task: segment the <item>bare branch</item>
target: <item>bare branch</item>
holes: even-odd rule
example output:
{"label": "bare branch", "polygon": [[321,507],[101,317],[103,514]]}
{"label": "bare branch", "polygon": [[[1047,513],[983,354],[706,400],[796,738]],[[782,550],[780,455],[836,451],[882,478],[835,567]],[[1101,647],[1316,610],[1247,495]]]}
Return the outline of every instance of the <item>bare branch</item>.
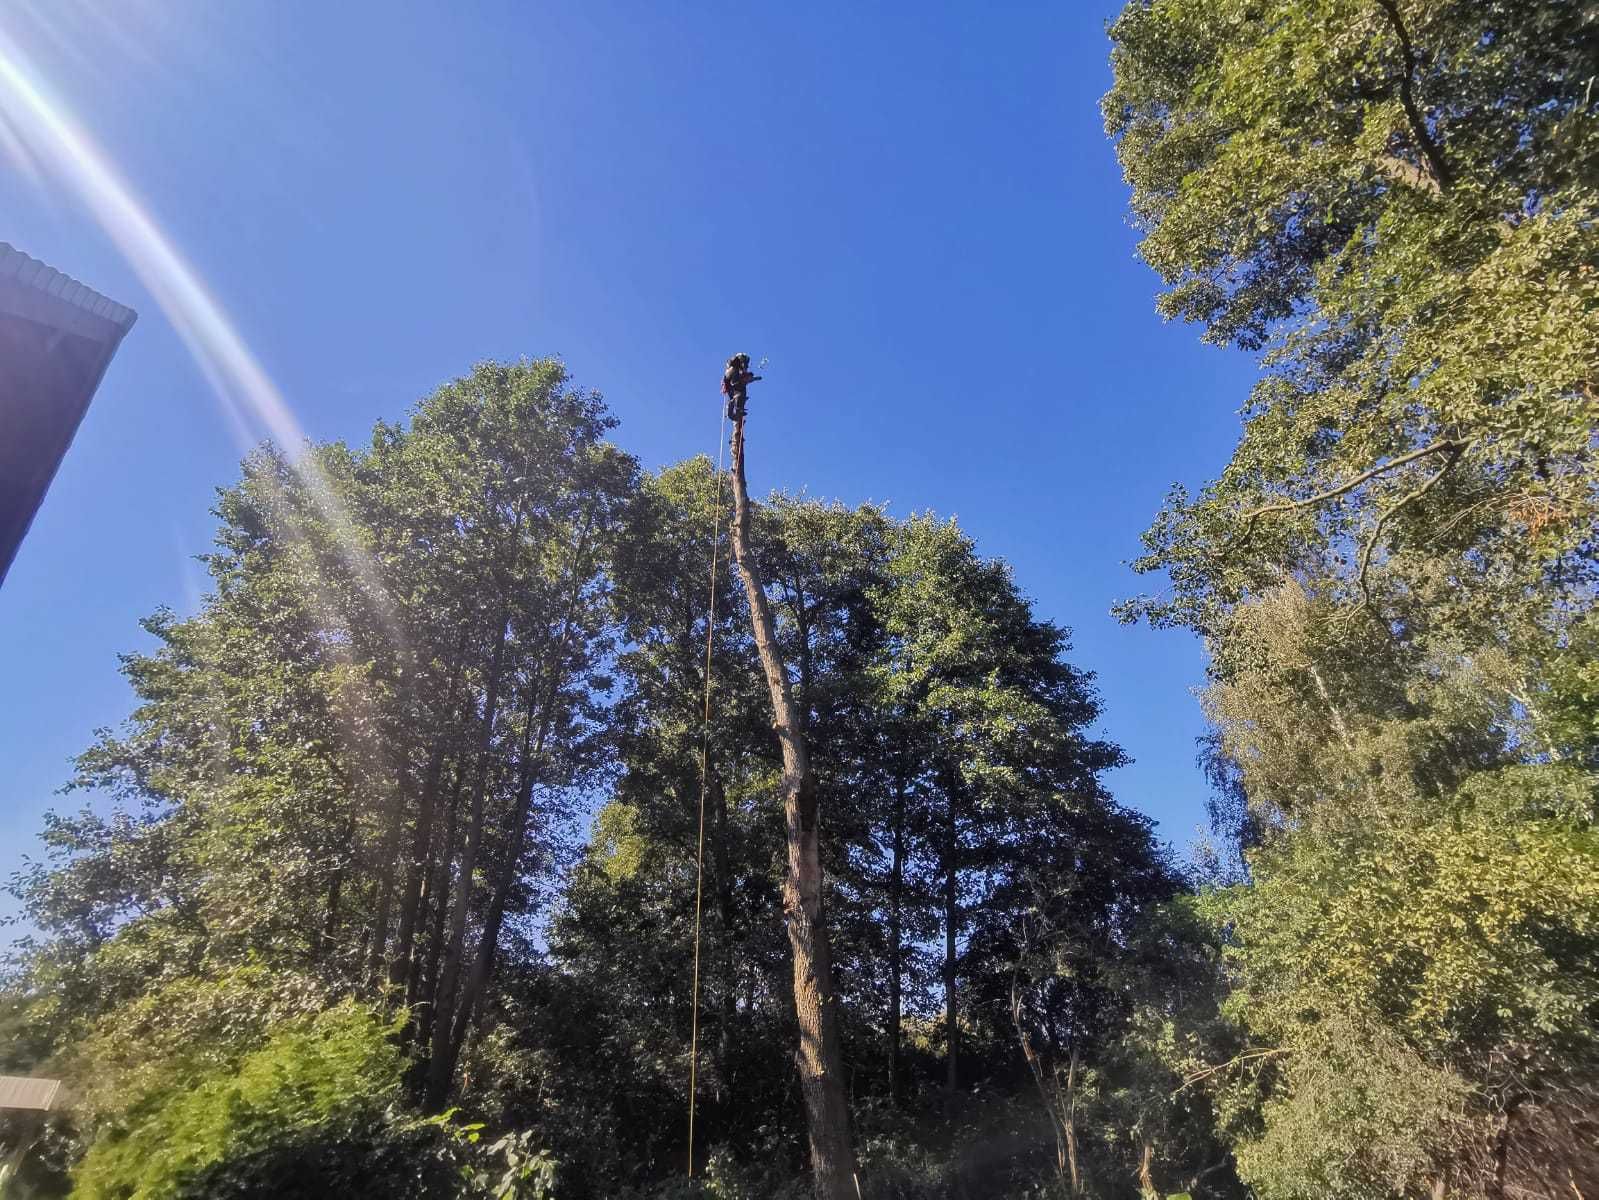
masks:
{"label": "bare branch", "polygon": [[1237,548],[1247,543],[1258,520],[1263,516],[1315,506],[1352,491],[1372,479],[1422,458],[1441,453],[1456,453],[1464,449],[1468,443],[1457,438],[1433,443],[1373,467],[1336,486],[1302,500],[1280,502],[1260,507],[1243,514],[1244,526],[1240,533],[1223,547],[1221,552]]}
{"label": "bare branch", "polygon": [[1202,1080],[1252,1060],[1264,1061],[1292,1053],[1292,1047],[1266,1049],[1248,1052],[1218,1065],[1186,1076],[1181,1085],[1171,1093],[1174,1098],[1189,1086]]}
{"label": "bare branch", "polygon": [[1407,493],[1382,512],[1363,545],[1360,557],[1359,582],[1364,605],[1370,602],[1368,576],[1371,559],[1383,529],[1390,519],[1407,506],[1419,500],[1453,468],[1464,454],[1470,443],[1464,443],[1451,450],[1444,464],[1421,485]]}
{"label": "bare branch", "polygon": [[1459,510],[1446,521],[1433,530],[1428,544],[1435,544],[1470,516],[1501,501],[1502,496],[1496,493]]}

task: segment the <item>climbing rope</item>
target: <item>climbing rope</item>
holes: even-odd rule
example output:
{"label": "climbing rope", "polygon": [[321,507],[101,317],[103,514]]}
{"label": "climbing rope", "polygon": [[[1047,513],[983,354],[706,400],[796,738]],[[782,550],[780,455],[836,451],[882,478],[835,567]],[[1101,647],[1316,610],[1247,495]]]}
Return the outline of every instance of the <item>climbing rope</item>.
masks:
{"label": "climbing rope", "polygon": [[701,938],[706,806],[709,776],[708,763],[712,708],[712,654],[714,638],[716,590],[718,568],[723,465],[725,452],[727,414],[723,409],[718,438],[718,452],[711,546],[711,562],[707,616],[702,746],[700,765],[700,781],[694,934],[687,1156],[687,1175],[692,1178],[694,1171],[694,1129],[697,1087],[697,1046],[700,988]]}

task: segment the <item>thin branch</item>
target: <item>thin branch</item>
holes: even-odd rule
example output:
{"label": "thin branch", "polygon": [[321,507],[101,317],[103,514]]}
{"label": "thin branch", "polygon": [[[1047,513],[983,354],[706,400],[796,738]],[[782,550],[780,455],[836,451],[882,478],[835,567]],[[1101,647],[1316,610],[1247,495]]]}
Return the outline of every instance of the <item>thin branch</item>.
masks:
{"label": "thin branch", "polygon": [[1197,1190],[1197,1185],[1207,1177],[1223,1169],[1233,1162],[1233,1156],[1229,1153],[1225,1153],[1222,1158],[1204,1168],[1190,1178],[1189,1187],[1190,1192]]}
{"label": "thin branch", "polygon": [[1498,494],[1493,494],[1484,499],[1459,510],[1445,522],[1433,530],[1427,544],[1434,545],[1471,515],[1498,502],[1502,497]]}
{"label": "thin branch", "polygon": [[1172,1094],[1173,1099],[1190,1085],[1251,1060],[1266,1060],[1292,1053],[1292,1048],[1284,1047],[1253,1051],[1238,1056],[1228,1061],[1185,1077],[1182,1083]]}
{"label": "thin branch", "polygon": [[1379,7],[1384,11],[1399,42],[1404,56],[1404,73],[1399,82],[1400,98],[1419,151],[1425,162],[1440,195],[1449,191],[1452,181],[1451,174],[1440,149],[1432,138],[1415,98],[1413,86],[1419,67],[1417,55],[1401,16],[1397,0],[1376,0]]}
{"label": "thin branch", "polygon": [[1222,548],[1222,552],[1240,547],[1248,542],[1256,523],[1261,517],[1277,513],[1293,511],[1317,505],[1352,491],[1372,479],[1422,458],[1441,453],[1455,453],[1464,449],[1467,443],[1456,438],[1433,443],[1383,463],[1359,474],[1341,484],[1302,500],[1280,502],[1260,507],[1243,514],[1244,528]]}
{"label": "thin branch", "polygon": [[1407,506],[1419,500],[1453,468],[1464,454],[1470,443],[1464,443],[1451,450],[1448,457],[1440,469],[1419,486],[1401,497],[1380,515],[1363,545],[1360,557],[1359,581],[1363,606],[1370,603],[1368,576],[1372,556],[1383,529],[1390,519]]}

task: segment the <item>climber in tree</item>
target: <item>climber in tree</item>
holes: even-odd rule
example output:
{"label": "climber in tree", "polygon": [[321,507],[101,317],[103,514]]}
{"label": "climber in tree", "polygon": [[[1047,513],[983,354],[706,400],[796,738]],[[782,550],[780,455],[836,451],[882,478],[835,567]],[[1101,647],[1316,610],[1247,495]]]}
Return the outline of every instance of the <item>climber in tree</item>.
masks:
{"label": "climber in tree", "polygon": [[737,419],[743,414],[747,400],[747,386],[761,378],[750,370],[750,356],[746,354],[737,354],[728,359],[720,389],[727,398],[727,416],[731,419]]}

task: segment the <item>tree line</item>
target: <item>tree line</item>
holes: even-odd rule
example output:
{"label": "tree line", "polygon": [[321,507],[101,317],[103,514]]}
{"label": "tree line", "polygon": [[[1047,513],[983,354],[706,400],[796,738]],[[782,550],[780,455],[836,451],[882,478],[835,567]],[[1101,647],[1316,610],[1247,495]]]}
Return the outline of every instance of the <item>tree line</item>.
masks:
{"label": "tree line", "polygon": [[[34,1050],[96,1077],[83,1109],[116,1133],[146,1074],[163,1081],[254,1046],[282,1021],[352,999],[390,1016],[411,1103],[428,1113],[454,1103],[539,1133],[596,1193],[683,1174],[696,863],[703,855],[701,1160],[720,1150],[801,1167],[790,1055],[796,1013],[782,949],[784,838],[775,785],[784,771],[742,597],[726,587],[706,606],[713,525],[730,541],[730,491],[703,457],[649,474],[607,441],[604,407],[546,360],[482,366],[419,404],[405,425],[379,424],[369,447],[307,448],[346,519],[334,527],[299,471],[269,447],[247,458],[241,483],[220,493],[212,591],[197,614],[146,621],[158,648],[123,660],[140,703],[124,731],[102,733],[72,783],[117,802],[49,819],[46,854],[14,882],[37,929],[13,994],[15,1030]],[[1026,930],[1031,954],[1074,936],[1108,964],[1139,915],[1179,887],[1144,819],[1114,804],[1099,778],[1123,756],[1091,731],[1100,713],[1090,675],[1066,662],[1066,631],[1036,617],[1004,564],[983,559],[955,523],[779,496],[746,515],[804,734],[812,748],[838,985],[833,1009],[850,1045],[850,1094],[892,1112],[961,1111],[979,1086],[1012,1073],[1014,1050],[1070,1055],[1084,1011],[1113,1003],[1082,986],[1047,1003],[1012,942]],[[547,1115],[533,1098],[550,1088],[562,1097]],[[706,662],[715,714],[702,724]],[[706,841],[697,847],[703,764]]]}

